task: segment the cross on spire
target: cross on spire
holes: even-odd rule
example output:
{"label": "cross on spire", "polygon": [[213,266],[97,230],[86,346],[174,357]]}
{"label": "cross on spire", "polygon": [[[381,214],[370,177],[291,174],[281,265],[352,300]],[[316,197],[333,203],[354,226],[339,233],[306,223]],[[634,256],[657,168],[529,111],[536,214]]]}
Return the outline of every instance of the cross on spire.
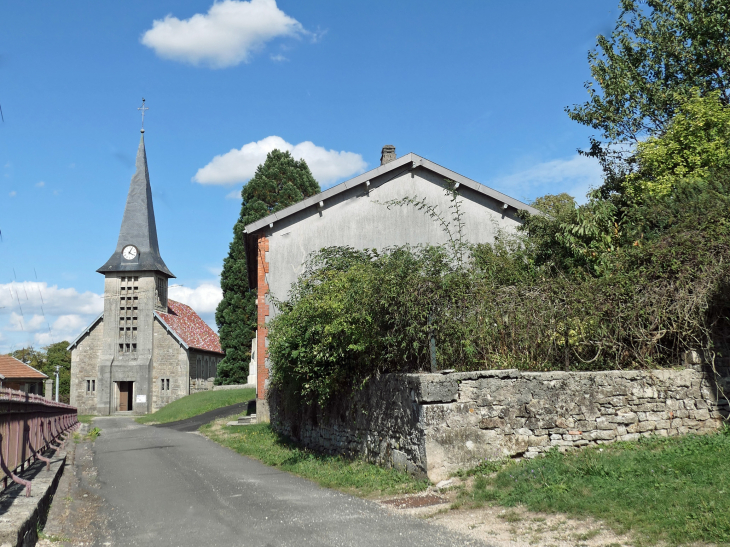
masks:
{"label": "cross on spire", "polygon": [[142,106],[137,109],[141,111],[142,119],[142,125],[141,132],[144,133],[144,121],[145,111],[150,109],[149,108],[145,106],[145,100],[143,97],[142,102]]}

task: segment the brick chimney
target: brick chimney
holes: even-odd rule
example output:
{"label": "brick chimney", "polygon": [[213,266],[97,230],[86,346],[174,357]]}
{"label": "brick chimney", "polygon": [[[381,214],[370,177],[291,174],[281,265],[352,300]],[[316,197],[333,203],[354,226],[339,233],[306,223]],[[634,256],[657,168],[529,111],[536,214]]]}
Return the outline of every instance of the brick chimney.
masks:
{"label": "brick chimney", "polygon": [[396,156],[395,146],[391,145],[386,145],[382,148],[381,157],[381,165],[385,165],[385,164],[395,160]]}

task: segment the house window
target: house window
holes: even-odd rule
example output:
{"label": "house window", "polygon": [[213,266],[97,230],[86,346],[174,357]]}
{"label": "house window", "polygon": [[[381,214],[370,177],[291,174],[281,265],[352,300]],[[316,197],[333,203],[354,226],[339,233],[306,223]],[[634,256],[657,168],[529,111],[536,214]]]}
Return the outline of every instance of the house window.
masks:
{"label": "house window", "polygon": [[86,391],[87,393],[91,393],[95,392],[95,379],[87,379],[86,382]]}
{"label": "house window", "polygon": [[131,351],[136,353],[137,349],[137,345],[136,343],[132,343],[131,346]]}
{"label": "house window", "polygon": [[170,378],[166,379],[166,390],[169,391],[170,389],[170,379],[168,379]]}
{"label": "house window", "polygon": [[164,379],[160,379],[161,383],[161,391],[170,391],[170,380],[171,379],[168,378]]}

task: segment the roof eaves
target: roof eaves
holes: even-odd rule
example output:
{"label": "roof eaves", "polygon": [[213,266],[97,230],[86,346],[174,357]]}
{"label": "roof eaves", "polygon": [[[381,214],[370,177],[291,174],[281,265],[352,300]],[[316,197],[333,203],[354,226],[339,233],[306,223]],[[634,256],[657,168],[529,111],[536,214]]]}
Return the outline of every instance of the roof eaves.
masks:
{"label": "roof eaves", "polygon": [[393,161],[350,179],[308,198],[250,224],[245,226],[245,233],[252,233],[275,222],[283,219],[291,215],[307,208],[315,205],[321,201],[330,198],[356,186],[383,175],[393,170],[401,167],[413,161],[414,154],[409,153]]}
{"label": "roof eaves", "polygon": [[510,206],[518,210],[525,210],[532,214],[536,214],[541,215],[542,213],[538,210],[525,203],[515,199],[509,196],[448,169],[427,159],[417,156],[420,160],[421,166],[429,169],[456,182]]}
{"label": "roof eaves", "polygon": [[414,153],[408,153],[400,158],[350,179],[264,218],[245,226],[245,232],[249,234],[336,195],[411,163],[416,167],[423,167],[441,175],[517,210],[525,210],[532,214],[541,215],[540,211],[518,200],[448,169]]}
{"label": "roof eaves", "polygon": [[90,332],[91,329],[103,318],[104,312],[101,312],[88,326],[88,327],[71,342],[67,348],[67,351],[70,351],[80,340],[83,336]]}
{"label": "roof eaves", "polygon": [[164,320],[159,313],[155,310],[154,315],[172,336],[187,350],[190,349],[188,345],[176,331],[166,322]]}

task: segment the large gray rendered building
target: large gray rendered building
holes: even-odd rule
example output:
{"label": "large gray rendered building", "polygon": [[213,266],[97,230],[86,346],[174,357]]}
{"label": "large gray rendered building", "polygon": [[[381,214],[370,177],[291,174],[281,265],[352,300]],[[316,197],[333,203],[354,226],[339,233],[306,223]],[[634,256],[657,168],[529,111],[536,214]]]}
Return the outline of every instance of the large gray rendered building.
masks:
{"label": "large gray rendered building", "polygon": [[160,255],[143,134],[140,141],[136,162],[136,172],[132,178],[116,249],[106,263],[97,271],[105,276],[104,295],[104,311],[68,346],[72,353],[70,402],[83,414],[105,415],[119,413],[146,414],[192,392],[211,388],[222,354],[217,334],[189,307],[168,298],[168,280],[174,277]]}
{"label": "large gray rendered building", "polygon": [[[380,166],[245,226],[246,257],[249,286],[258,289],[258,318],[254,351],[255,359],[250,366],[250,376],[257,384],[257,417],[263,421],[268,419],[266,396],[270,364],[267,353],[268,322],[276,315],[275,301],[287,300],[291,286],[303,271],[308,256],[322,248],[332,246],[349,246],[356,249],[383,249],[399,245],[443,244],[449,240],[442,226],[417,206],[404,207],[386,206],[390,202],[411,198],[434,207],[448,221],[454,211],[452,197],[447,181],[452,181],[459,200],[464,235],[472,243],[491,243],[501,231],[509,232],[521,224],[520,209],[535,214],[540,213],[530,206],[413,153],[398,158],[391,144],[382,148]],[[456,231],[456,222],[451,229]]]}

